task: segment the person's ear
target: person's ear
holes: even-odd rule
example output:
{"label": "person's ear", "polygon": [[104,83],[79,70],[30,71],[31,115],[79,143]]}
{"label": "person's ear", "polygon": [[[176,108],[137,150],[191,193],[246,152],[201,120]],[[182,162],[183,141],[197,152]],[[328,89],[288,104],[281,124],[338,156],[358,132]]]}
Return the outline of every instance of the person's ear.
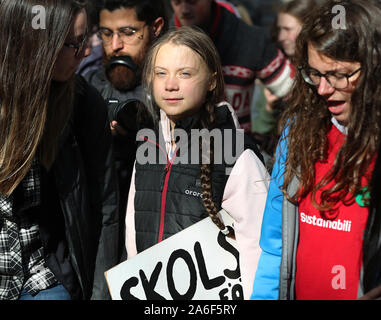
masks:
{"label": "person's ear", "polygon": [[164,26],[165,22],[163,18],[162,17],[158,17],[152,24],[152,31],[155,38],[157,38],[160,34]]}
{"label": "person's ear", "polygon": [[211,76],[209,88],[208,92],[209,91],[213,91],[216,87],[217,81],[216,77],[217,73],[215,71]]}

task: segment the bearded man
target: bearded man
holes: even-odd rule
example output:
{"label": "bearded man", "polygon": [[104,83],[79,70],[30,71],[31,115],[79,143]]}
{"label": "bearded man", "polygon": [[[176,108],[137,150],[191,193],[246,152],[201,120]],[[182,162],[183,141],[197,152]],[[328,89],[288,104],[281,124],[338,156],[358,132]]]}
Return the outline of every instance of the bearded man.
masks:
{"label": "bearded man", "polygon": [[[103,67],[85,74],[86,80],[98,90],[109,105],[109,115],[110,125],[113,137],[116,165],[118,171],[120,203],[120,225],[124,227],[124,221],[128,192],[136,150],[136,133],[139,128],[137,124],[138,110],[142,105],[138,103],[126,103],[138,101],[144,104],[146,98],[141,85],[141,75],[145,57],[151,43],[167,29],[165,4],[160,0],[105,0],[99,9],[99,18],[98,35],[103,47]],[[123,249],[125,245],[121,244],[121,260],[125,259]],[[124,228],[120,228],[121,239],[124,239]],[[120,106],[124,106],[120,112]]]}

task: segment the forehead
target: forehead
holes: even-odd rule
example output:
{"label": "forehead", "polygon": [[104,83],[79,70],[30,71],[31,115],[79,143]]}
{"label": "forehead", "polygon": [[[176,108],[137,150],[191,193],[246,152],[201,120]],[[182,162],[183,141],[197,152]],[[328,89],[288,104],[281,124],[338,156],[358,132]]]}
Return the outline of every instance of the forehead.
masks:
{"label": "forehead", "polygon": [[171,43],[164,43],[158,50],[156,56],[154,65],[167,68],[178,68],[191,67],[199,69],[201,67],[205,64],[201,57],[195,51],[184,45],[179,45]]}
{"label": "forehead", "polygon": [[212,5],[213,0],[171,0],[171,5],[175,12],[182,12],[183,10],[187,11],[191,10],[192,12],[196,13],[201,16],[208,15],[210,12]]}
{"label": "forehead", "polygon": [[333,59],[316,50],[310,42],[308,45],[308,62],[309,66],[323,73],[330,71],[350,72],[357,68],[359,68],[361,64],[358,62],[353,62],[341,61]]}
{"label": "forehead", "polygon": [[203,6],[207,6],[211,5],[211,4],[213,0],[171,0],[171,4],[175,6],[179,5],[183,3],[189,4],[192,5]]}
{"label": "forehead", "polygon": [[115,29],[126,26],[138,26],[145,22],[138,20],[136,13],[135,8],[122,8],[111,11],[104,9],[100,11],[99,20],[100,27],[106,27],[110,29]]}
{"label": "forehead", "polygon": [[301,24],[299,20],[295,17],[287,13],[279,13],[277,19],[277,25],[279,26],[291,28],[301,26]]}
{"label": "forehead", "polygon": [[85,10],[83,9],[78,12],[78,14],[74,17],[69,33],[69,37],[76,37],[84,35],[86,33],[87,25],[87,15]]}

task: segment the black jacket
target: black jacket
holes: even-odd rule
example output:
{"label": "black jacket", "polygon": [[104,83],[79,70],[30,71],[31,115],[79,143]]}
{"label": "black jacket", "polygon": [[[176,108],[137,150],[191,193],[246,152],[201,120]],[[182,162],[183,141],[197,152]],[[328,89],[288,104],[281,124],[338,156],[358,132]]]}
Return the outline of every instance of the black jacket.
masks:
{"label": "black jacket", "polygon": [[109,125],[105,103],[95,88],[89,86],[82,77],[77,77],[75,85],[75,104],[72,116],[60,139],[57,157],[50,171],[43,174],[42,190],[43,194],[42,205],[43,209],[39,221],[41,238],[44,248],[46,263],[60,281],[66,288],[74,299],[105,299],[109,298],[104,272],[117,264],[118,252],[118,202],[117,181],[114,164]]}
{"label": "black jacket", "polygon": [[[186,164],[178,163],[173,158],[170,162],[165,152],[165,146],[159,146],[160,141],[164,141],[164,138],[159,139],[159,143],[151,140],[143,143],[152,150],[151,154],[157,153],[157,163],[135,164],[135,195],[134,199],[136,240],[137,251],[140,252],[198,222],[208,216],[202,201],[202,190],[200,176],[200,164],[191,164],[191,151],[197,149],[199,145],[198,140],[194,141],[190,138],[192,129],[200,129],[200,114],[195,115],[177,121],[174,129],[183,129],[188,135],[187,153],[182,154],[177,153],[177,157],[184,157],[188,160]],[[221,145],[217,143],[214,147],[214,153],[224,155],[225,139],[228,139],[227,134],[231,133],[233,146],[229,144],[230,150],[235,150],[235,139],[237,132],[229,110],[226,106],[216,107],[216,129],[221,130],[222,136]],[[232,168],[234,164],[227,164],[222,156],[222,163],[212,165],[212,195],[218,211],[220,210],[225,186],[228,179],[227,169]],[[251,148],[262,161],[264,160],[258,149],[249,136],[244,135],[244,149]],[[156,132],[156,136],[162,134],[160,128]],[[180,139],[177,143],[178,147],[183,143]]]}
{"label": "black jacket", "polygon": [[381,199],[380,195],[381,189],[381,157],[379,156],[381,153],[381,142],[379,144],[375,166],[372,175],[371,183],[370,206],[366,229],[364,233],[363,252],[363,260],[364,270],[362,279],[363,281],[363,291],[365,293],[381,285]]}
{"label": "black jacket", "polygon": [[[105,72],[103,65],[101,68],[86,73],[85,78],[87,82],[96,88],[106,102],[109,112],[119,105],[123,105],[128,101],[136,100],[142,103],[141,107],[137,104],[128,104],[123,111],[118,113],[118,122],[127,132],[127,136],[117,135],[112,136],[115,158],[116,168],[118,177],[120,201],[119,206],[119,224],[124,226],[126,209],[131,178],[133,167],[135,161],[136,147],[136,133],[140,127],[152,127],[151,122],[144,120],[150,118],[147,112],[138,114],[141,110],[145,101],[145,94],[142,86],[140,85],[131,90],[125,91],[120,91],[115,88],[107,78]],[[121,260],[126,260],[125,246],[123,245],[119,248]],[[120,228],[120,238],[125,238],[124,228]],[[110,113],[115,115],[115,112]]]}

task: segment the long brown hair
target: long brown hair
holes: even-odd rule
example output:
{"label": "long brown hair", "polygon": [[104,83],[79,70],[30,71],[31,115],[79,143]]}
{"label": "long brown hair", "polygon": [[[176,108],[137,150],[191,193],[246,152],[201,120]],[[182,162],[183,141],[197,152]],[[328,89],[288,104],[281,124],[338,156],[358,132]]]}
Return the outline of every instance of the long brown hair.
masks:
{"label": "long brown hair", "polygon": [[[72,21],[79,10],[85,7],[85,1],[69,0],[1,0],[0,5],[0,75],[0,193],[7,195],[11,194],[29,170],[34,157],[38,155],[42,164],[49,168],[55,158],[58,137],[67,121],[72,107],[73,91],[72,80],[62,83],[53,83],[52,76],[55,63],[69,32]],[[45,29],[35,29],[32,22],[36,15],[33,9],[38,5],[45,9]]]}
{"label": "long brown hair", "polygon": [[[200,110],[201,116],[200,115],[201,127],[210,130],[215,127],[215,105],[224,100],[224,95],[225,85],[218,52],[210,38],[200,29],[196,27],[182,27],[174,30],[171,30],[162,36],[151,48],[147,56],[145,66],[143,72],[143,82],[147,91],[151,95],[150,106],[151,112],[155,117],[159,108],[153,100],[153,88],[152,90],[153,69],[157,53],[162,45],[168,43],[185,46],[191,49],[199,55],[207,67],[211,75],[215,75],[216,86],[212,91],[208,92],[205,103]],[[200,164],[200,175],[202,190],[202,200],[205,208],[209,216],[219,229],[224,230],[225,226],[218,216],[218,206],[214,203],[212,195],[212,168],[214,152],[213,147],[213,143],[211,140],[210,144],[206,141],[206,145],[210,145],[209,153],[209,160]],[[200,138],[199,146],[201,155],[203,142]],[[230,230],[230,236],[233,236],[234,232]]]}
{"label": "long brown hair", "polygon": [[[283,191],[289,200],[297,202],[298,197],[304,197],[311,192],[313,205],[320,210],[328,210],[332,208],[347,195],[352,195],[345,203],[352,201],[354,196],[362,190],[361,179],[367,175],[369,166],[376,155],[380,130],[381,84],[381,7],[373,0],[328,0],[324,5],[310,15],[308,20],[304,25],[297,41],[295,60],[297,66],[306,66],[308,56],[307,50],[309,42],[320,53],[334,60],[361,63],[361,72],[351,99],[351,109],[347,127],[348,133],[345,141],[335,159],[333,166],[326,176],[318,183],[314,182],[315,174],[314,164],[318,161],[325,161],[327,157],[327,133],[332,124],[331,115],[323,98],[318,95],[315,87],[307,84],[298,72],[293,89],[290,96],[286,110],[281,120],[282,128],[288,128],[287,140],[288,138],[287,157],[284,178]],[[332,22],[337,13],[332,13],[332,8],[336,5],[341,5],[345,10],[345,29],[334,28]],[[288,194],[287,189],[294,175],[299,178],[299,188],[295,194]],[[320,199],[316,199],[316,191],[328,185],[331,181],[335,181],[335,185],[322,192]]]}

